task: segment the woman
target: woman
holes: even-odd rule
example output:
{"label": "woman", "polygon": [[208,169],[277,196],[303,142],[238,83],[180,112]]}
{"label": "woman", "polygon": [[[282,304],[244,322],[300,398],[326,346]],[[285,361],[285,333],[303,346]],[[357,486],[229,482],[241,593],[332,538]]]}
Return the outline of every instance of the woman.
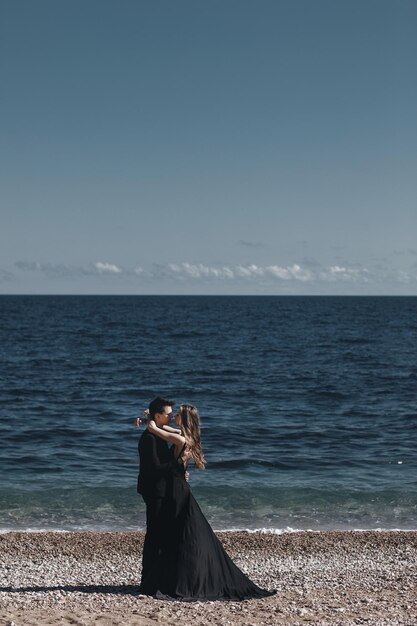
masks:
{"label": "woman", "polygon": [[164,547],[151,570],[141,585],[141,592],[148,595],[185,600],[239,600],[269,596],[275,593],[264,590],[255,585],[232,561],[215,535],[192,494],[185,477],[188,461],[192,458],[197,469],[203,469],[205,465],[200,436],[200,421],[197,409],[193,405],[185,404],[180,406],[175,418],[178,430],[167,427],[158,428],[153,420],[148,423],[148,429],[157,436],[173,444],[171,452],[177,462],[173,473],[172,486]]}

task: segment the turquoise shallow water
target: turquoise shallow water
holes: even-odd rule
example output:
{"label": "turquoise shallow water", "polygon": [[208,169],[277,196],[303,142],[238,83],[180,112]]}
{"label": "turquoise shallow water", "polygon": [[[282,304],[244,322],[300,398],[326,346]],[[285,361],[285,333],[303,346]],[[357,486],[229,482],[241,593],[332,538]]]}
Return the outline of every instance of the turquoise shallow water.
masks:
{"label": "turquoise shallow water", "polygon": [[0,300],[0,434],[3,446],[0,461],[0,529],[133,529],[144,526],[144,507],[135,492],[138,432],[131,422],[157,392],[198,405],[203,421],[203,443],[208,466],[204,472],[191,471],[191,486],[214,528],[328,529],[333,528],[417,528],[417,298],[224,297],[102,297],[2,296]]}

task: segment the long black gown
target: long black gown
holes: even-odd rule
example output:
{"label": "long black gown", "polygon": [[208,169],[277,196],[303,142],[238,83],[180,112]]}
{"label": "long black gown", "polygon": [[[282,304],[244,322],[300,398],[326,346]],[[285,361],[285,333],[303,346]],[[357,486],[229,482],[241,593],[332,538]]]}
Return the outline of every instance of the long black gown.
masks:
{"label": "long black gown", "polygon": [[[185,469],[182,463],[178,462],[172,476],[172,497],[167,499],[164,521],[164,546],[149,573],[141,585],[140,593],[162,598],[188,601],[201,600],[240,600],[270,596],[276,592],[262,589],[252,582],[231,560],[213,531],[192,494],[185,477]],[[174,453],[174,447],[170,450]]]}

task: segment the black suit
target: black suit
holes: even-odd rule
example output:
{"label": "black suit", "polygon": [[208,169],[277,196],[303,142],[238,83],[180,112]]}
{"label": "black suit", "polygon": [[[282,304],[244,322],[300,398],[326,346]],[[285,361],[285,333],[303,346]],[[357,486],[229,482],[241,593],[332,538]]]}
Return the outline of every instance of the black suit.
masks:
{"label": "black suit", "polygon": [[167,506],[167,495],[169,495],[172,477],[172,472],[175,462],[171,457],[167,443],[146,429],[140,438],[138,446],[140,462],[140,468],[137,486],[138,493],[142,495],[146,505],[146,532],[143,550],[142,571],[142,582],[157,557],[162,546],[163,539],[167,534],[163,524]]}

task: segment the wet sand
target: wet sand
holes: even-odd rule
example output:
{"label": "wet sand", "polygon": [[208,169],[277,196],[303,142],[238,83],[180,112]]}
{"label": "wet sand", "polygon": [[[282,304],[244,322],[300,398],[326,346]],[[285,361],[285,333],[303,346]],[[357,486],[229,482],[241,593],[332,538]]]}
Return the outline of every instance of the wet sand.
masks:
{"label": "wet sand", "polygon": [[240,602],[207,602],[185,603],[159,600],[138,595],[143,533],[8,533],[0,535],[0,625],[42,625],[149,626],[174,624],[195,626],[228,625],[251,626],[300,625],[347,626],[359,624],[378,626],[417,625],[417,532],[302,532],[283,535],[239,532],[217,533],[230,556],[260,586],[278,591],[276,595],[265,599]]}

